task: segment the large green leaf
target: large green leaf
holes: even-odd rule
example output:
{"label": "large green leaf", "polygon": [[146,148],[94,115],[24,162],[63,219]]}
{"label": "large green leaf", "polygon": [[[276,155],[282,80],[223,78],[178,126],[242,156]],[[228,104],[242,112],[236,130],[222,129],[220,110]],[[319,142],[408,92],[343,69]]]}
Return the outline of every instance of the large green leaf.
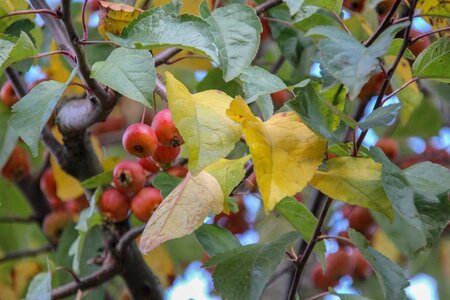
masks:
{"label": "large green leaf", "polygon": [[241,246],[240,242],[237,239],[231,232],[226,229],[220,227],[216,225],[204,224],[194,232],[197,239],[203,248],[209,256],[214,256],[234,249]]}
{"label": "large green leaf", "polygon": [[76,74],[77,69],[74,69],[68,79],[65,83],[58,82],[53,80],[45,81],[39,84],[34,88],[24,97],[12,107],[13,113],[9,121],[9,125],[14,129],[16,134],[22,138],[25,143],[29,146],[34,156],[37,156],[39,139],[42,130],[46,124],[59,100],[68,86],[72,81]]}
{"label": "large green leaf", "polygon": [[395,34],[406,26],[407,22],[392,26],[382,33],[378,39],[368,48],[363,45],[351,35],[333,26],[318,26],[308,31],[307,36],[319,36],[326,37],[319,42],[319,48],[320,60],[323,65],[332,76],[344,84],[349,91],[350,98],[354,99],[359,93],[361,89],[368,80],[370,76],[379,70],[379,63],[377,58],[383,56],[387,51],[390,44],[394,38]]}
{"label": "large green leaf", "polygon": [[303,3],[303,0],[283,0],[287,5],[289,9],[290,14],[293,15],[300,9]]}
{"label": "large green leaf", "polygon": [[339,14],[341,10],[342,6],[343,0],[304,0],[304,2],[303,6],[314,6],[322,8],[333,12],[337,14]]}
{"label": "large green leaf", "polygon": [[258,50],[262,28],[260,21],[254,10],[249,6],[241,4],[231,4],[214,10],[206,20],[211,26],[215,45],[218,50],[220,64],[223,70],[225,82],[236,77],[246,68],[250,65]]}
{"label": "large green leaf", "polygon": [[214,42],[214,37],[212,33],[211,26],[205,21],[197,17],[189,15],[184,15],[178,16],[177,11],[174,5],[169,4],[164,6],[155,8],[142,13],[123,30],[121,37],[117,37],[108,33],[109,38],[114,42],[122,46],[130,48],[143,48],[150,49],[163,46],[175,46],[203,53],[210,57],[214,62],[219,63],[218,52]]}
{"label": "large green leaf", "polygon": [[9,108],[3,105],[0,105],[0,170],[7,161],[15,146],[18,138],[15,132],[8,124],[8,120],[10,117],[11,113]]}
{"label": "large green leaf", "polygon": [[369,114],[365,120],[358,123],[358,127],[364,130],[371,128],[383,126],[387,126],[397,118],[398,112],[401,106],[400,104],[393,104],[378,108],[373,111]]}
{"label": "large green leaf", "polygon": [[426,78],[446,82],[450,82],[450,73],[448,69],[450,65],[450,39],[447,37],[440,39],[436,41],[428,47],[418,56],[413,65],[413,75],[417,77]]}
{"label": "large green leaf", "polygon": [[224,299],[233,299],[254,300],[259,299],[267,282],[283,257],[287,247],[291,244],[298,238],[298,234],[291,232],[274,241],[264,244],[254,244],[236,248],[230,251],[224,252],[211,258],[205,265],[206,267],[211,266],[216,266],[213,276],[214,285]]}
{"label": "large green leaf", "polygon": [[151,106],[152,93],[155,87],[155,83],[156,73],[153,58],[148,50],[117,48],[111,53],[105,61],[96,62],[93,66],[91,76],[114,90],[131,99],[139,102],[147,106]]}
{"label": "large green leaf", "polygon": [[[277,212],[283,216],[302,236],[306,242],[310,242],[317,224],[317,219],[307,207],[303,204],[299,202],[294,198],[290,197],[287,197],[277,204],[275,208]],[[325,243],[322,241],[316,244],[314,251],[322,262],[322,264],[325,260],[325,254],[326,250]]]}
{"label": "large green leaf", "polygon": [[243,90],[245,94],[247,104],[257,100],[259,96],[266,95],[282,90],[287,88],[286,84],[277,76],[259,67],[255,66],[252,66],[245,69],[239,77],[239,78],[243,83]]}
{"label": "large green leaf", "polygon": [[3,73],[6,68],[7,67],[14,63],[30,57],[37,54],[37,51],[33,43],[29,37],[26,33],[22,32],[19,38],[11,36],[0,34],[0,73]]}
{"label": "large green leaf", "polygon": [[173,189],[175,189],[182,180],[182,179],[178,177],[172,176],[164,172],[159,172],[155,177],[152,182],[152,184],[155,188],[159,189],[163,197],[164,198],[168,196]]}
{"label": "large green leaf", "polygon": [[372,147],[370,151],[371,155],[375,160],[383,165],[382,172],[382,180],[385,191],[391,202],[394,209],[394,216],[393,223],[391,224],[378,215],[375,215],[381,227],[389,235],[391,239],[405,254],[409,255],[414,253],[426,246],[426,237],[423,224],[414,202],[414,189],[403,172],[387,158],[383,152],[378,147]]}
{"label": "large green leaf", "polygon": [[386,300],[400,300],[407,299],[404,289],[410,285],[402,269],[376,250],[369,246],[369,241],[361,234],[353,229],[349,229],[349,238],[357,247],[365,259],[369,262],[376,274],[381,285]]}

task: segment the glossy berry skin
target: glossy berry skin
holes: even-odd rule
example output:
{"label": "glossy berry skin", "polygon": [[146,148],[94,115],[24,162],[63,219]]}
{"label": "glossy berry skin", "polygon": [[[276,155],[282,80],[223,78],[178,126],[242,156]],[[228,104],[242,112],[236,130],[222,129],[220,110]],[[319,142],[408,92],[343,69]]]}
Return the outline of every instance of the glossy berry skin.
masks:
{"label": "glossy berry skin", "polygon": [[158,139],[158,144],[168,147],[177,147],[183,144],[184,141],[174,123],[172,119],[171,113],[169,109],[163,109],[156,114],[152,122],[151,126],[155,131],[155,133]]}
{"label": "glossy berry skin", "polygon": [[142,222],[146,223],[149,219],[155,210],[163,200],[162,196],[159,190],[155,188],[151,187],[145,187],[138,193],[132,198],[131,205],[131,210],[134,215]]}
{"label": "glossy berry skin", "polygon": [[104,191],[99,201],[98,205],[100,210],[105,217],[114,222],[118,222],[123,221],[128,218],[128,214],[130,207],[130,202],[125,194],[116,189],[109,189]]}
{"label": "glossy berry skin", "polygon": [[143,158],[139,158],[138,160],[138,163],[147,171],[151,173],[155,173],[159,172],[160,168],[158,164],[151,158],[153,157],[147,157]]}
{"label": "glossy berry skin", "polygon": [[30,174],[31,164],[30,158],[25,150],[21,148],[16,146],[12,152],[8,160],[4,166],[1,171],[3,177],[4,177],[11,181],[19,181],[23,179]]}
{"label": "glossy berry skin", "polygon": [[282,90],[271,94],[271,95],[273,103],[276,109],[278,109],[284,105],[292,96],[291,93],[286,90]]}
{"label": "glossy berry skin", "polygon": [[13,106],[19,99],[15,92],[13,88],[12,82],[8,80],[8,81],[5,82],[0,91],[0,99],[3,104],[9,107]]}
{"label": "glossy berry skin", "polygon": [[56,197],[56,187],[57,189],[56,182],[52,169],[53,168],[47,168],[43,173],[41,176],[40,181],[40,188],[43,194],[48,198],[52,197]]}
{"label": "glossy berry skin", "polygon": [[136,123],[132,124],[126,129],[122,138],[122,142],[123,146],[128,153],[135,156],[140,157],[146,157],[151,155],[155,151],[158,141],[154,129],[147,125],[142,123]]}
{"label": "glossy berry skin", "polygon": [[142,189],[144,186],[146,178],[144,170],[141,165],[136,162],[130,161],[123,161],[116,165],[113,171],[113,179],[116,189],[122,192],[127,193],[135,193]]}
{"label": "glossy berry skin", "polygon": [[181,148],[179,146],[174,148],[175,147],[168,147],[160,145],[158,145],[155,151],[152,156],[153,160],[159,163],[160,164],[166,164],[170,163],[175,160],[178,156],[180,152]]}
{"label": "glossy berry skin", "polygon": [[166,171],[169,175],[177,177],[184,178],[187,174],[189,172],[187,168],[183,166],[173,166],[169,168]]}
{"label": "glossy berry skin", "polygon": [[398,144],[394,139],[387,137],[381,137],[376,144],[376,146],[380,148],[386,155],[390,160],[394,160],[398,158],[399,154],[399,148]]}
{"label": "glossy berry skin", "polygon": [[72,221],[71,215],[67,212],[63,211],[54,211],[47,215],[44,220],[42,225],[42,229],[45,235],[54,243],[58,242],[63,232],[65,227]]}
{"label": "glossy berry skin", "polygon": [[[430,46],[431,42],[429,36],[425,36],[416,41],[415,43],[409,46],[409,48],[411,51],[416,57],[429,46]],[[411,29],[410,34],[411,38],[414,38],[422,34],[422,32],[417,31],[413,29]]]}

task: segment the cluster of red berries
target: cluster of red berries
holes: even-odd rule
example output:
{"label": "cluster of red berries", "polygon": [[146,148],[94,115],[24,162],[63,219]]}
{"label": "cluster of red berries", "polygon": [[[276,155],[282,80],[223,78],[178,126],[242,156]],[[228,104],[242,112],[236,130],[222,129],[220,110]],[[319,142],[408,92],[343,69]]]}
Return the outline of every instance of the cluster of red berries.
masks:
{"label": "cluster of red berries", "polygon": [[116,165],[113,172],[113,176],[114,188],[110,188],[103,192],[99,202],[99,207],[105,217],[114,222],[119,222],[125,220],[128,216],[130,210],[141,222],[147,222],[154,211],[162,201],[162,196],[159,190],[147,184],[149,178],[161,170],[161,168],[171,175],[180,177],[184,177],[187,173],[187,169],[182,166],[169,166],[178,156],[180,152],[180,145],[184,142],[172,119],[169,109],[163,109],[154,116],[151,126],[144,123],[138,123],[132,124],[126,129],[122,139],[123,146],[127,152],[134,156],[138,157],[137,161],[123,161]]}

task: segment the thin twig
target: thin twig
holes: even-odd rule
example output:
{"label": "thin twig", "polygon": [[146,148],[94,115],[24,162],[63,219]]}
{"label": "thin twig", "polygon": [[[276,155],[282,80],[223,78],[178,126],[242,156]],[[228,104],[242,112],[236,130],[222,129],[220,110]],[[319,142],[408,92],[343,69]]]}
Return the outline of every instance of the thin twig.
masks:
{"label": "thin twig", "polygon": [[364,43],[366,47],[368,47],[374,43],[375,41],[384,31],[386,29],[393,23],[392,18],[400,4],[401,4],[402,0],[396,0],[394,4],[392,6],[385,18],[380,25],[373,35]]}
{"label": "thin twig", "polygon": [[72,61],[76,63],[76,59],[75,55],[71,52],[67,50],[54,50],[56,51],[52,51],[41,53],[31,57],[33,59],[37,59],[46,57],[54,55],[63,55],[69,57]]}
{"label": "thin twig", "polygon": [[442,28],[436,30],[425,33],[422,34],[415,37],[410,41],[409,45],[413,45],[415,43],[419,40],[427,36],[435,34],[441,32],[448,31],[450,30],[450,26]]}
{"label": "thin twig", "polygon": [[84,41],[88,39],[88,32],[85,17],[86,17],[85,14],[88,1],[89,0],[84,0],[83,3],[82,8],[82,12],[81,16],[82,20],[82,25],[83,35],[82,40]]}
{"label": "thin twig", "polygon": [[39,219],[35,216],[30,216],[26,217],[20,216],[7,216],[3,217],[0,217],[0,223],[29,223],[37,221]]}
{"label": "thin twig", "polygon": [[354,243],[349,239],[342,236],[325,235],[321,235],[317,238],[319,242],[320,241],[328,239],[332,239],[339,240],[352,244]]}
{"label": "thin twig", "polygon": [[285,61],[285,58],[282,54],[278,59],[272,66],[270,70],[270,71],[272,74],[276,74],[278,71],[282,66]]}
{"label": "thin twig", "polygon": [[331,293],[329,292],[325,292],[321,293],[306,299],[304,300],[315,300],[328,295]]}
{"label": "thin twig", "polygon": [[14,11],[2,16],[0,16],[0,20],[9,17],[21,15],[36,14],[45,14],[50,15],[56,18],[60,18],[60,15],[54,11],[50,9],[36,9],[34,10],[24,10]]}
{"label": "thin twig", "polygon": [[161,80],[161,79],[158,74],[157,78],[156,76],[156,81],[155,92],[160,95],[160,96],[164,102],[167,102],[167,93],[166,88],[164,84]]}
{"label": "thin twig", "polygon": [[53,245],[49,244],[40,248],[34,249],[30,249],[14,251],[14,252],[7,253],[0,257],[0,264],[11,260],[27,257],[31,257],[34,256],[51,251],[52,249],[53,251]]}
{"label": "thin twig", "polygon": [[168,65],[170,65],[183,60],[188,59],[208,59],[208,58],[203,56],[197,55],[187,55],[174,59],[170,60],[165,63]]}
{"label": "thin twig", "polygon": [[383,104],[392,97],[399,93],[400,92],[411,84],[418,81],[420,79],[424,79],[426,78],[421,78],[415,77],[409,80],[401,86],[401,87],[394,91],[390,94],[384,98],[382,102]]}
{"label": "thin twig", "polygon": [[111,41],[107,40],[108,41],[96,40],[90,40],[92,41],[86,40],[81,40],[77,42],[79,43],[77,44],[82,45],[93,45],[104,44],[108,44],[112,45],[115,44]]}
{"label": "thin twig", "polygon": [[351,32],[348,27],[347,27],[343,21],[335,12],[331,10],[326,10],[329,12],[334,16],[341,26],[347,33],[351,34]]}
{"label": "thin twig", "polygon": [[282,0],[270,0],[263,3],[262,3],[254,8],[257,14],[259,15],[272,8],[282,3],[284,1]]}

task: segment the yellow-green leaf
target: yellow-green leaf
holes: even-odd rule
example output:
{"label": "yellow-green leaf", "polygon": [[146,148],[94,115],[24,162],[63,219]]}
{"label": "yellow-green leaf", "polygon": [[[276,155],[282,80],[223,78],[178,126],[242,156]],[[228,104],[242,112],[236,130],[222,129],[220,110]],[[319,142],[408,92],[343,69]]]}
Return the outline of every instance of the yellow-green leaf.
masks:
{"label": "yellow-green leaf", "polygon": [[205,172],[202,172],[195,176],[188,174],[182,182],[165,198],[161,204],[153,214],[147,224],[141,238],[139,248],[145,254],[157,247],[165,241],[184,236],[189,234],[202,225],[204,220],[212,210],[215,215],[223,210],[223,194],[220,186],[216,179],[211,175]]}
{"label": "yellow-green leaf", "polygon": [[235,160],[221,159],[216,162],[205,168],[205,171],[214,176],[220,185],[224,196],[224,203],[223,210],[226,214],[230,214],[230,209],[228,205],[228,197],[233,190],[241,181],[245,175],[245,163],[250,159],[250,155]]}
{"label": "yellow-green leaf", "polygon": [[99,18],[98,30],[100,34],[105,40],[109,40],[105,32],[109,32],[119,37],[125,27],[140,14],[144,11],[140,9],[121,3],[116,3],[104,1],[100,1]]}
{"label": "yellow-green leaf", "polygon": [[225,157],[234,147],[236,142],[240,139],[241,135],[240,127],[226,116],[226,111],[233,99],[221,91],[215,90],[209,90],[195,94],[191,94],[187,88],[171,74],[167,72],[166,77],[168,102],[172,117],[184,140],[188,151],[188,157],[189,161],[188,166],[192,174],[196,175],[207,166],[221,158]]}
{"label": "yellow-green leaf", "polygon": [[264,123],[260,119],[253,115],[248,106],[241,98],[237,97],[232,103],[227,113],[229,117],[240,124],[252,156],[256,177],[266,212],[271,211],[277,203],[287,196],[291,196],[303,189],[314,174],[316,169],[322,161],[326,146],[326,141],[314,133],[303,123],[295,112],[287,112],[276,114]]}
{"label": "yellow-green leaf", "polygon": [[381,179],[381,173],[382,165],[373,161],[371,158],[345,157],[338,157],[327,161],[325,170],[321,170],[317,171],[310,183],[316,188],[325,194],[333,198],[352,204],[372,209],[385,215],[392,220],[393,216],[393,210],[392,205],[385,192]]}

